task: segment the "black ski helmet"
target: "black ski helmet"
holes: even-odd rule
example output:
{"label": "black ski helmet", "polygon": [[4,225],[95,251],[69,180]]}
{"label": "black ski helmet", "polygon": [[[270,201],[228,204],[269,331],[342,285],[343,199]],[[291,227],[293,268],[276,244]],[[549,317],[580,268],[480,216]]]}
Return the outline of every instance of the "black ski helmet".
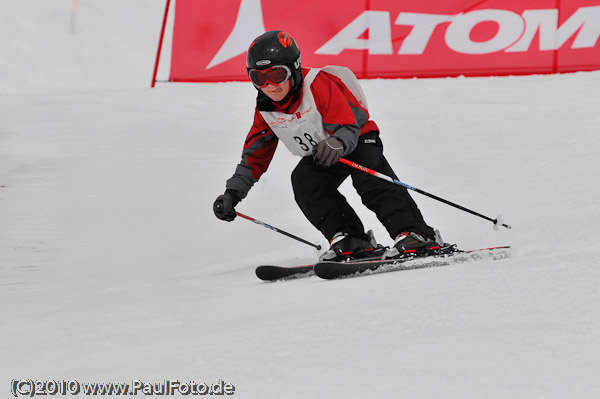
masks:
{"label": "black ski helmet", "polygon": [[301,66],[300,51],[295,41],[289,33],[283,31],[276,30],[269,31],[259,36],[253,41],[248,50],[246,63],[248,74],[251,69],[265,69],[275,65],[284,65],[291,69],[292,75],[292,91],[301,86],[302,79]]}

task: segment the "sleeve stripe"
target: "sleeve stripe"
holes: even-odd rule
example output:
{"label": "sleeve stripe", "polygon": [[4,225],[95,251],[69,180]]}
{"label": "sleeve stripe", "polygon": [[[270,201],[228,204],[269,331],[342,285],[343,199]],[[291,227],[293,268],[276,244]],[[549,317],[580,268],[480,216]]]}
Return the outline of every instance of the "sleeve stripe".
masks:
{"label": "sleeve stripe", "polygon": [[262,131],[253,135],[248,137],[245,143],[246,146],[253,140],[257,137],[265,134],[270,129],[266,129]]}

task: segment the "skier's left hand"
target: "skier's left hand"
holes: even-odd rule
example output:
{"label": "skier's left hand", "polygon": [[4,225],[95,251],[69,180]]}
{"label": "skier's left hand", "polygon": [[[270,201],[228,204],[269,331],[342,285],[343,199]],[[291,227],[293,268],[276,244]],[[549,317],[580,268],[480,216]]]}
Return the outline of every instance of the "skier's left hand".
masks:
{"label": "skier's left hand", "polygon": [[331,136],[326,139],[319,142],[315,148],[315,151],[313,155],[313,159],[317,165],[322,166],[327,168],[332,166],[336,164],[343,153],[344,149],[343,144],[336,137]]}
{"label": "skier's left hand", "polygon": [[218,196],[213,205],[213,210],[216,217],[222,220],[229,221],[227,222],[233,221],[236,217],[235,207],[240,200],[238,195],[236,195],[236,192],[232,190],[228,190],[222,195]]}

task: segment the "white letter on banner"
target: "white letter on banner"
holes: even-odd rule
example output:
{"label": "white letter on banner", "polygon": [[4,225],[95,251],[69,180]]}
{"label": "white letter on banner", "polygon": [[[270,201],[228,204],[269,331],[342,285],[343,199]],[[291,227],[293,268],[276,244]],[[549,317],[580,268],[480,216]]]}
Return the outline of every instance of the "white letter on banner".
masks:
{"label": "white letter on banner", "polygon": [[554,50],[558,48],[557,38],[558,14],[558,9],[548,9],[546,10],[525,10],[522,15],[526,22],[526,28],[524,34],[516,43],[505,50],[507,52],[527,52],[539,28],[539,50]]}
{"label": "white letter on banner", "polygon": [[396,25],[412,25],[413,28],[408,36],[404,40],[399,50],[398,54],[423,54],[426,47],[436,27],[440,24],[447,22],[452,22],[454,15],[423,14],[417,13],[401,12],[398,16],[395,22]]}
{"label": "white letter on banner", "polygon": [[[326,43],[314,52],[317,54],[323,54],[338,55],[344,50],[360,50],[367,49],[370,54],[392,54],[390,13],[386,11],[373,11],[367,10],[345,27]],[[359,39],[358,37],[363,34],[367,29],[369,35],[368,39]]]}
{"label": "white letter on banner", "polygon": [[563,46],[569,38],[579,31],[578,35],[574,41],[572,48],[593,48],[600,37],[600,6],[593,7],[584,7],[580,8],[566,21],[558,28],[558,9],[538,10],[527,10],[523,12],[523,17],[526,22],[526,31],[519,41],[505,51],[507,52],[527,52],[539,28],[539,50],[556,50]]}
{"label": "white letter on banner", "polygon": [[[478,10],[456,16],[446,31],[446,44],[453,50],[460,53],[471,54],[484,54],[496,52],[502,50],[511,45],[520,38],[525,26],[524,22],[520,15],[514,13],[506,10],[491,10]],[[474,26],[485,21],[493,21],[499,24],[499,29],[496,35],[490,40],[483,42],[475,42],[471,40],[470,33]]]}
{"label": "white letter on banner", "polygon": [[[579,9],[563,24],[559,30],[559,42],[563,43],[572,35],[568,33],[572,29],[576,30],[582,25],[581,29],[573,44],[572,48],[590,48],[595,47],[597,41],[600,36],[600,6],[593,7],[583,7]],[[564,28],[566,32],[560,32]],[[567,24],[570,28],[566,28]]]}

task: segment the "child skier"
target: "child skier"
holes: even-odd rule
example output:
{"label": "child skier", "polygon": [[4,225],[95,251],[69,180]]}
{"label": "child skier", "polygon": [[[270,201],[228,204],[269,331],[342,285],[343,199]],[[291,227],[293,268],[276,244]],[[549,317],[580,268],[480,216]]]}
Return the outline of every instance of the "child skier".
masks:
{"label": "child skier", "polygon": [[375,247],[374,239],[366,233],[361,220],[337,188],[350,175],[354,186],[366,207],[373,211],[395,241],[393,247],[386,252],[386,257],[399,257],[407,253],[427,254],[436,251],[442,243],[434,230],[426,224],[416,204],[405,188],[381,180],[337,162],[341,157],[396,178],[384,155],[377,125],[370,120],[364,94],[354,74],[347,68],[335,66],[320,68],[301,68],[299,48],[293,38],[284,31],[270,31],[256,38],[247,51],[247,69],[250,79],[258,91],[254,120],[243,147],[242,158],[233,175],[226,183],[225,193],[217,198],[213,206],[214,213],[219,219],[231,221],[236,217],[235,206],[246,196],[253,185],[268,168],[280,140],[292,154],[302,157],[291,176],[295,200],[306,217],[330,242],[330,249],[320,256],[320,260],[339,260],[367,256]]}

